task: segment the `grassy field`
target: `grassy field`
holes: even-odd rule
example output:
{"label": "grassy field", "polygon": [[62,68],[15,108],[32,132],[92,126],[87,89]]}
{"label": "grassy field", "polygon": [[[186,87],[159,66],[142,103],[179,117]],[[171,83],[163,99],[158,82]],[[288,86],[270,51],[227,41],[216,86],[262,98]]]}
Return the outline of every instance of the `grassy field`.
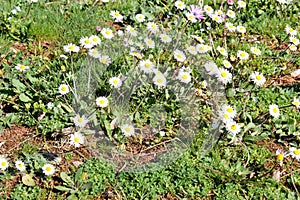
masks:
{"label": "grassy field", "polygon": [[246,1],[228,0],[172,1],[158,0],[152,1],[136,0],[120,1],[82,0],[78,1],[58,0],[3,0],[0,9],[0,194],[1,199],[204,199],[300,199],[300,114],[300,44],[299,39],[300,2],[296,0],[250,0]]}

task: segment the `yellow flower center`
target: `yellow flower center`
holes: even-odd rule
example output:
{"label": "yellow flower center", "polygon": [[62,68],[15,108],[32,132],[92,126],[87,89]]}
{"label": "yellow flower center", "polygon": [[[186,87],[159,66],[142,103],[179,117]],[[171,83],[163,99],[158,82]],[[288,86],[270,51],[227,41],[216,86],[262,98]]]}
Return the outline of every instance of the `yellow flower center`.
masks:
{"label": "yellow flower center", "polygon": [[23,70],[26,68],[24,65],[20,65],[20,69]]}
{"label": "yellow flower center", "polygon": [[88,39],[87,39],[83,42],[86,44],[90,44],[90,40]]}
{"label": "yellow flower center", "polygon": [[18,165],[19,168],[22,168],[23,165],[20,163]]}
{"label": "yellow flower center", "polygon": [[62,86],[61,89],[64,93],[65,92],[67,91],[67,87],[66,86]]}
{"label": "yellow flower center", "polygon": [[163,79],[162,78],[158,78],[157,81],[158,83],[162,83],[163,81]]}
{"label": "yellow flower center", "polygon": [[107,59],[106,58],[102,58],[102,63],[106,63],[107,61]]}
{"label": "yellow flower center", "polygon": [[48,165],[45,169],[45,171],[50,172],[52,168],[49,166]]}
{"label": "yellow flower center", "polygon": [[113,84],[116,85],[118,84],[118,80],[114,79],[116,80],[113,80]]}
{"label": "yellow flower center", "polygon": [[79,143],[80,139],[77,137],[75,137],[74,140],[75,143]]}
{"label": "yellow flower center", "polygon": [[145,63],[145,67],[148,68],[152,67],[151,66],[150,63],[146,62],[148,63]]}
{"label": "yellow flower center", "polygon": [[296,155],[300,155],[300,150],[296,149],[295,151],[294,149],[294,154]]}
{"label": "yellow flower center", "polygon": [[105,104],[105,102],[102,98],[99,102],[99,104]]}
{"label": "yellow flower center", "polygon": [[279,161],[283,161],[284,157],[284,155],[282,154],[278,154],[277,157],[278,162]]}
{"label": "yellow flower center", "polygon": [[1,165],[3,167],[4,167],[8,164],[6,162],[2,162]]}
{"label": "yellow flower center", "polygon": [[106,35],[110,35],[111,33],[108,29],[105,33]]}
{"label": "yellow flower center", "polygon": [[276,113],[278,112],[278,109],[277,108],[273,108],[273,112]]}
{"label": "yellow flower center", "polygon": [[230,107],[226,109],[227,112],[232,113],[233,111],[234,110]]}
{"label": "yellow flower center", "polygon": [[84,120],[80,117],[80,119],[79,117],[77,121],[80,123]]}
{"label": "yellow flower center", "polygon": [[257,75],[255,78],[259,81],[262,79],[261,76]]}
{"label": "yellow flower center", "polygon": [[131,129],[128,127],[126,127],[125,130],[126,132],[130,132]]}
{"label": "yellow flower center", "polygon": [[187,74],[183,74],[182,77],[184,80],[187,80],[189,76]]}
{"label": "yellow flower center", "polygon": [[221,75],[224,79],[227,75],[227,73],[226,72],[222,72]]}
{"label": "yellow flower center", "polygon": [[236,125],[232,125],[231,128],[232,130],[236,130],[237,128],[237,126]]}
{"label": "yellow flower center", "polygon": [[74,47],[73,45],[68,48],[73,51],[75,49],[75,45]]}

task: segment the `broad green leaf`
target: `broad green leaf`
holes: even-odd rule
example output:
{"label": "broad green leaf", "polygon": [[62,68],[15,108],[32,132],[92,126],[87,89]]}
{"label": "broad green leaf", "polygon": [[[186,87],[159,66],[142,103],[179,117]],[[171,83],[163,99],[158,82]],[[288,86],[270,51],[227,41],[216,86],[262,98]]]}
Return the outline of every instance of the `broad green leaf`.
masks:
{"label": "broad green leaf", "polygon": [[17,90],[22,91],[26,89],[26,85],[22,83],[22,82],[17,79],[12,79],[12,84]]}
{"label": "broad green leaf", "polygon": [[28,96],[23,93],[21,93],[19,97],[19,99],[23,102],[30,102],[31,100]]}

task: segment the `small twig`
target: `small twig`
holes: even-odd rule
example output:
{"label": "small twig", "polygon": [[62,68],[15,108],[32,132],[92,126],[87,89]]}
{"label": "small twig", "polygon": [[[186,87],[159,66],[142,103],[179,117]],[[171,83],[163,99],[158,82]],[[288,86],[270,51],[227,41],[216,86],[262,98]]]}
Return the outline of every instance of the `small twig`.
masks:
{"label": "small twig", "polygon": [[293,170],[291,173],[291,177],[292,183],[294,188],[297,193],[298,196],[300,196],[299,192],[295,184],[293,177]]}

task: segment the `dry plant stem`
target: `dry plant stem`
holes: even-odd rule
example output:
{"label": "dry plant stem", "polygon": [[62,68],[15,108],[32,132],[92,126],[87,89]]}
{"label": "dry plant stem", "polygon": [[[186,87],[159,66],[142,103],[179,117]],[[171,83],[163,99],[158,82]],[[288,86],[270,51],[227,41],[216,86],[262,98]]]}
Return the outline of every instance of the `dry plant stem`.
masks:
{"label": "dry plant stem", "polygon": [[291,177],[292,183],[294,188],[297,193],[298,196],[300,196],[300,194],[296,186],[294,181],[293,174],[294,171],[291,172]]}
{"label": "dry plant stem", "polygon": [[250,154],[247,146],[242,142],[241,143],[245,148],[246,152],[247,150],[247,154],[248,156],[247,161],[244,165],[245,168],[248,164],[250,160]]}
{"label": "dry plant stem", "polygon": [[17,148],[21,145],[30,140],[36,137],[40,136],[40,134],[36,134],[38,135],[35,135],[24,140],[12,148],[7,151],[7,153],[9,153],[13,150]]}
{"label": "dry plant stem", "polygon": [[35,90],[26,80],[24,76],[24,73],[22,73],[22,79],[28,87],[34,91],[36,93],[37,93],[39,92]]}

